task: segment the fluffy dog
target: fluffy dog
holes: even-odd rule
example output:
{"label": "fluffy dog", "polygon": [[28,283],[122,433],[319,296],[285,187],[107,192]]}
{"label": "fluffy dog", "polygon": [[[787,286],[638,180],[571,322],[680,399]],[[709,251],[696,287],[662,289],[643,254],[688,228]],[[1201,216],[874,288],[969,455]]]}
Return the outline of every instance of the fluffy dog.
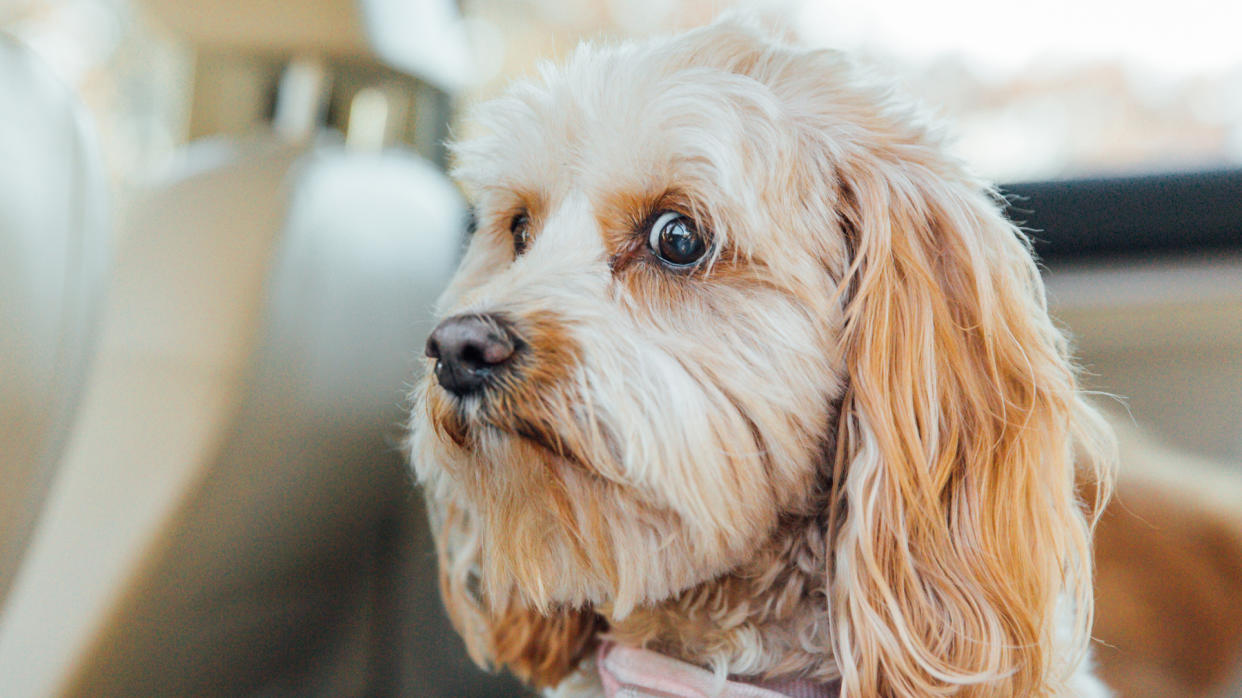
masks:
{"label": "fluffy dog", "polygon": [[[1064,337],[1048,317],[1041,280],[1024,236],[1002,216],[994,193],[945,153],[940,137],[920,113],[833,52],[785,46],[744,22],[729,20],[684,35],[605,48],[589,46],[475,111],[481,134],[454,146],[455,174],[476,200],[477,226],[459,271],[439,303],[442,322],[427,342],[428,372],[415,394],[410,455],[429,502],[446,605],[476,662],[505,665],[535,687],[589,684],[597,642],[644,648],[739,681],[799,680],[854,696],[1010,696],[1103,694],[1085,666],[1092,615],[1090,529],[1108,489],[1113,450],[1107,425],[1082,400]],[[1104,484],[1090,503],[1077,498],[1076,474]]]}

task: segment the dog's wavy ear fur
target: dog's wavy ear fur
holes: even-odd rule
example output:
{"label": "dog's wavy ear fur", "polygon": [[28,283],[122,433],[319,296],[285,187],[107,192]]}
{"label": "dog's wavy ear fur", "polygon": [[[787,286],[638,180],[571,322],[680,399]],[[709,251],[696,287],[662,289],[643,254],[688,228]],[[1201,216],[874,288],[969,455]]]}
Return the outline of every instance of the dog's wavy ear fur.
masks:
{"label": "dog's wavy ear fur", "polygon": [[436,500],[429,497],[428,506],[435,527],[441,595],[454,627],[464,640],[471,659],[483,669],[506,667],[520,680],[538,690],[556,686],[576,669],[581,661],[595,646],[597,634],[606,629],[606,622],[591,609],[554,609],[541,613],[517,601],[516,594],[504,599],[491,600],[482,598],[483,590],[474,575],[481,542],[476,522],[451,498]]}
{"label": "dog's wavy ear fur", "polygon": [[[1111,491],[1116,448],[1109,426],[1082,398],[1065,337],[1048,317],[1043,284],[1025,236],[1003,216],[995,194],[950,157],[923,115],[834,51],[807,51],[780,45],[749,21],[728,19],[703,33],[701,57],[763,83],[781,100],[802,144],[794,166],[803,204],[833,237],[845,233],[847,258],[823,260],[838,280],[845,314],[840,347],[847,378],[836,438],[827,577],[835,657],[842,675],[844,696],[939,695],[1041,695],[1056,692],[1085,657],[1092,624],[1091,529]],[[1085,504],[1076,490],[1075,474],[1100,485]]]}
{"label": "dog's wavy ear fur", "polygon": [[939,695],[958,685],[962,695],[1042,695],[1056,690],[1085,656],[1092,620],[1090,532],[1108,487],[1085,510],[1075,490],[1075,467],[1086,468],[1107,485],[1111,464],[1111,435],[1099,416],[1082,401],[1065,339],[1046,313],[1044,288],[1026,239],[1003,215],[991,190],[968,176],[904,116],[887,123],[878,110],[871,134],[836,155],[837,199],[853,258],[841,286],[846,309],[842,346],[849,381],[841,410],[829,570],[835,651],[848,695]]}

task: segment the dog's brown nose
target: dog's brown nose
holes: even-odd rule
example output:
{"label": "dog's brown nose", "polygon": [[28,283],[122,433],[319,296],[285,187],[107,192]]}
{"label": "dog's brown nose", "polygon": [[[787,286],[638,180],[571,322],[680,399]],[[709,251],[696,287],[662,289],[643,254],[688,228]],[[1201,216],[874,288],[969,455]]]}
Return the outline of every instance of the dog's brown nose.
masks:
{"label": "dog's brown nose", "polygon": [[497,370],[510,361],[516,351],[516,341],[506,322],[493,315],[459,315],[448,318],[441,322],[428,338],[425,350],[426,356],[437,359],[435,374],[440,385],[453,394],[463,396],[477,392],[483,388]]}

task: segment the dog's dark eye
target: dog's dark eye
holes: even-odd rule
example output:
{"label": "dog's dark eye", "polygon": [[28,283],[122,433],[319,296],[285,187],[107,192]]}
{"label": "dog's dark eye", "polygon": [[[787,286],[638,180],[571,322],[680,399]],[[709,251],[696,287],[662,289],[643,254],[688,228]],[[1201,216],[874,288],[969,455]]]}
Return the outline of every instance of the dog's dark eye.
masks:
{"label": "dog's dark eye", "polygon": [[707,244],[691,219],[684,215],[673,211],[664,211],[657,216],[649,233],[648,243],[652,252],[665,263],[675,267],[687,267],[699,261],[707,253]]}
{"label": "dog's dark eye", "polygon": [[513,239],[515,255],[521,255],[526,249],[529,243],[529,216],[524,212],[514,215],[510,222],[510,229]]}

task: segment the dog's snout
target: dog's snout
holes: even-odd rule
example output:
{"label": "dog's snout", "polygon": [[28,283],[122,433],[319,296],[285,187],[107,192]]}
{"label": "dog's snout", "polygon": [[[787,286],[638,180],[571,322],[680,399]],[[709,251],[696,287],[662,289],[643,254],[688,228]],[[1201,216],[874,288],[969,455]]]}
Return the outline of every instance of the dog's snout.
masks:
{"label": "dog's snout", "polygon": [[507,323],[493,315],[458,315],[446,319],[439,324],[426,341],[425,355],[436,360],[435,374],[440,385],[453,394],[462,396],[480,391],[499,369],[509,362],[517,350],[517,342]]}

